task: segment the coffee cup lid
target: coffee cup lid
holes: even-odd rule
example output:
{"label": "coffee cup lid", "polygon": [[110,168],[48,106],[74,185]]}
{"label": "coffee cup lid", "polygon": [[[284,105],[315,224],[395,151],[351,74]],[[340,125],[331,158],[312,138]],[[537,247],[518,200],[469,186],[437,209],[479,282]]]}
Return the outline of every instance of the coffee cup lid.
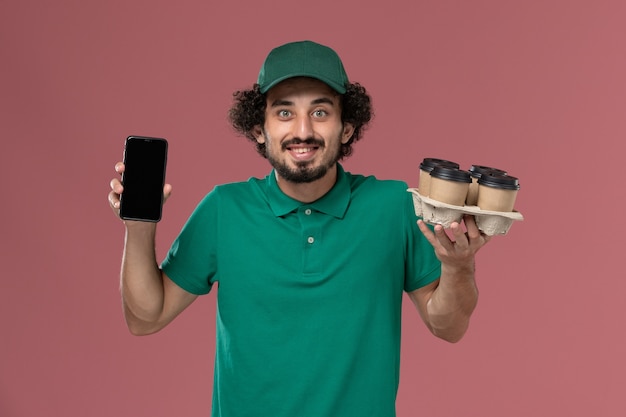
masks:
{"label": "coffee cup lid", "polygon": [[435,166],[441,165],[455,168],[459,169],[459,164],[455,162],[447,160],[435,158],[424,158],[420,165],[420,169],[428,172],[432,171]]}
{"label": "coffee cup lid", "polygon": [[463,170],[453,167],[441,165],[436,165],[430,173],[430,176],[436,178],[453,181],[471,183],[471,179],[470,175],[468,171]]}
{"label": "coffee cup lid", "polygon": [[478,180],[478,184],[496,188],[512,190],[519,190],[520,187],[518,178],[509,175],[505,175],[494,173],[489,172],[481,175],[481,176]]}
{"label": "coffee cup lid", "polygon": [[482,165],[472,165],[469,169],[470,174],[471,176],[476,178],[480,178],[482,174],[490,172],[496,173],[502,175],[507,175],[506,171],[500,169]]}

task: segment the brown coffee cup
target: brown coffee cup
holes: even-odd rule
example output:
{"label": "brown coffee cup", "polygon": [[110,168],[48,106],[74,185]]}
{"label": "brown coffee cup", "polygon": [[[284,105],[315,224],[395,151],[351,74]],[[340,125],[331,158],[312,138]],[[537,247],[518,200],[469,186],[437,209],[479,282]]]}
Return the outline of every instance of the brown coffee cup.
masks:
{"label": "brown coffee cup", "polygon": [[430,193],[429,198],[444,203],[457,206],[463,206],[466,200],[471,179],[468,171],[464,171],[453,167],[438,165],[430,173]]}
{"label": "brown coffee cup", "polygon": [[478,199],[478,181],[482,174],[491,172],[503,175],[507,175],[506,171],[496,168],[486,166],[482,165],[472,165],[468,171],[469,171],[472,181],[469,186],[468,195],[465,204],[469,206],[476,206]]}
{"label": "brown coffee cup", "polygon": [[513,211],[514,206],[517,194],[520,187],[518,178],[509,175],[505,175],[494,173],[487,173],[482,175],[478,181],[478,196],[477,205],[482,210],[509,212]]}
{"label": "brown coffee cup", "polygon": [[430,193],[430,174],[434,167],[439,165],[448,166],[454,168],[459,168],[459,164],[455,162],[436,158],[424,158],[420,165],[420,174],[419,178],[418,191],[420,195],[428,197]]}

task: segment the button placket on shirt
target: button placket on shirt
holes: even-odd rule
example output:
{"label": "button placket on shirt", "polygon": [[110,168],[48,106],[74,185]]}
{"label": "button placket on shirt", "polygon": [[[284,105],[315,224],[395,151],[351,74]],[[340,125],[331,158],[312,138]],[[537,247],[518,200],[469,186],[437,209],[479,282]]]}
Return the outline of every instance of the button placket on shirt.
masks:
{"label": "button placket on shirt", "polygon": [[[307,217],[311,216],[312,212],[311,208],[305,208],[303,211],[306,217],[303,219],[304,223],[308,223],[307,221]],[[306,239],[308,244],[313,244],[315,241],[315,236],[310,234],[309,234]]]}
{"label": "button placket on shirt", "polygon": [[303,254],[303,272],[307,275],[319,273],[318,257],[316,254],[320,248],[318,248],[321,230],[320,229],[318,213],[306,205],[298,210],[301,226],[301,237],[304,241],[305,248]]}

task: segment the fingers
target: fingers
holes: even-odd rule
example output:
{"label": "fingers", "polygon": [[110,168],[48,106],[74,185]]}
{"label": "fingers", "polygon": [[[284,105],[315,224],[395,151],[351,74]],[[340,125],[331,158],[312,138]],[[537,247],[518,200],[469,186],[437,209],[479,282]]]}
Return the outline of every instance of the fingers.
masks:
{"label": "fingers", "polygon": [[164,197],[164,201],[165,201],[170,197],[172,192],[172,188],[171,184],[165,184],[164,187],[163,191]]}
{"label": "fingers", "polygon": [[467,233],[460,222],[452,222],[448,227],[449,234],[442,225],[435,225],[432,232],[421,218],[418,221],[418,226],[423,234],[435,249],[451,252],[472,250],[476,251],[489,240],[490,237],[483,234],[477,227],[473,216],[466,216],[464,220]]}
{"label": "fingers", "polygon": [[463,219],[464,222],[467,229],[467,232],[470,239],[474,239],[480,237],[482,233],[481,232],[478,228],[476,222],[475,217],[471,215],[465,215]]}
{"label": "fingers", "polygon": [[490,237],[485,235],[478,229],[474,216],[469,215],[464,217],[465,229],[460,222],[453,222],[449,225],[448,234],[442,225],[436,225],[431,230],[421,218],[417,221],[419,229],[433,247],[438,258],[441,262],[451,265],[462,266],[472,262],[477,251],[485,244],[489,241]]}
{"label": "fingers", "polygon": [[427,240],[428,240],[434,247],[437,242],[437,240],[434,234],[431,230],[431,229],[427,227],[426,223],[422,220],[420,219],[417,221],[418,227]]}
{"label": "fingers", "polygon": [[488,236],[482,232],[481,232],[476,223],[475,217],[471,215],[465,215],[464,220],[467,230],[467,234],[470,244],[470,246],[474,247],[476,251],[490,240],[492,236]]}
{"label": "fingers", "polygon": [[[123,191],[123,187],[119,178],[113,178],[110,182],[110,186],[111,190],[108,195],[108,201],[110,206],[113,210],[115,214],[119,217],[120,196]],[[125,167],[122,162],[115,163],[115,171],[119,174],[123,174]]]}
{"label": "fingers", "polygon": [[113,178],[110,182],[110,187],[112,191],[119,195],[120,194],[123,192],[123,187],[120,180],[117,178]]}
{"label": "fingers", "polygon": [[460,223],[456,222],[452,222],[450,226],[457,248],[465,249],[469,247],[469,243],[468,238],[465,233]]}
{"label": "fingers", "polygon": [[108,200],[111,207],[114,211],[119,210],[120,204],[119,194],[118,194],[113,191],[111,191],[108,195]]}
{"label": "fingers", "polygon": [[[441,247],[445,249],[445,251],[449,252],[453,252],[455,249],[455,244],[456,242],[452,240],[442,225],[435,225],[435,233],[437,240]],[[450,226],[450,231],[452,232],[452,236],[454,240],[458,240],[458,236],[456,234],[456,228],[458,228],[458,223],[454,222]]]}
{"label": "fingers", "polygon": [[436,250],[443,251],[448,251],[453,249],[453,242],[449,238],[446,233],[442,225],[434,225],[434,232],[429,228],[423,220],[419,219],[417,222],[419,228],[422,233],[430,243]]}

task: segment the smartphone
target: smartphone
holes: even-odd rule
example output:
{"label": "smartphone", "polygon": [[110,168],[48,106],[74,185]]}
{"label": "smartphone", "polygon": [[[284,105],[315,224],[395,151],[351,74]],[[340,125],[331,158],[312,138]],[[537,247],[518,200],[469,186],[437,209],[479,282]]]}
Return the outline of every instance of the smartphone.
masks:
{"label": "smartphone", "polygon": [[165,183],[168,143],[166,139],[160,138],[137,136],[128,136],[125,142],[124,157],[125,170],[122,175],[122,184],[124,189],[120,197],[120,217],[125,220],[132,220],[154,222],[160,221],[162,213],[163,197],[163,188]]}

